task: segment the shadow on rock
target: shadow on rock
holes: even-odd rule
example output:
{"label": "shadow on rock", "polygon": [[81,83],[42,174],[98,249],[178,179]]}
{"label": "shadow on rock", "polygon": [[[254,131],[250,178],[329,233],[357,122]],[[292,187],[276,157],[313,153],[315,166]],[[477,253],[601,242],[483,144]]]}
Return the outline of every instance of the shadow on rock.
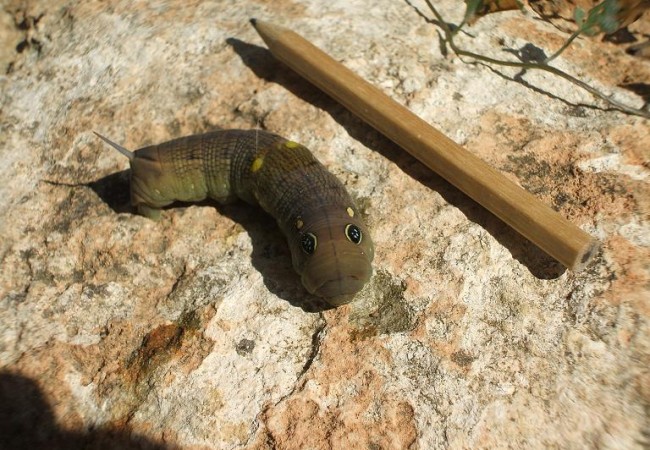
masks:
{"label": "shadow on rock", "polygon": [[17,374],[5,371],[0,373],[0,448],[7,450],[27,450],[40,449],[61,450],[94,449],[159,450],[180,448],[174,445],[163,445],[133,433],[127,429],[102,428],[85,431],[70,430],[58,424],[55,419],[51,408],[37,384],[33,380]]}
{"label": "shadow on rock", "polygon": [[118,213],[122,213],[126,212],[133,213],[134,211],[130,204],[130,170],[128,169],[104,177],[89,184],[89,187],[113,210]]}
{"label": "shadow on rock", "polygon": [[552,279],[561,276],[565,270],[563,266],[508,226],[495,216],[419,162],[371,127],[353,115],[341,105],[281,63],[277,61],[267,49],[238,40],[230,37],[227,42],[241,58],[244,63],[259,77],[282,86],[305,101],[325,111],[348,132],[350,136],[372,150],[376,151],[396,164],[410,176],[429,188],[437,192],[449,203],[460,210],[469,220],[479,225],[487,231],[536,277],[542,279]]}

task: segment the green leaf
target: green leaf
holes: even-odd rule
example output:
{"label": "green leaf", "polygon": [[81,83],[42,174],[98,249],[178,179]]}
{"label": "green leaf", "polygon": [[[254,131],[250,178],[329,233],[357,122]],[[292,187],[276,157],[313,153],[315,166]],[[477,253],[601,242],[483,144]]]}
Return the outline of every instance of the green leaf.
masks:
{"label": "green leaf", "polygon": [[607,33],[612,33],[621,27],[617,17],[621,7],[618,0],[605,0],[590,10],[583,26],[585,33],[590,34],[595,34],[601,31]]}
{"label": "green leaf", "polygon": [[576,23],[580,26],[583,24],[585,17],[585,12],[581,7],[577,7],[574,11],[574,19]]}
{"label": "green leaf", "polygon": [[476,15],[476,13],[483,5],[483,1],[481,0],[466,0],[466,4],[465,19],[468,20]]}

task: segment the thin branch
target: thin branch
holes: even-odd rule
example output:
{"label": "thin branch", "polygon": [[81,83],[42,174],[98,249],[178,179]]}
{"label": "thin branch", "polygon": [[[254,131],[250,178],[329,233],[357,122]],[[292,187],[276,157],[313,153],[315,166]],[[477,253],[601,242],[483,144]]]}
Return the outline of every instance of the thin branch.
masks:
{"label": "thin branch", "polygon": [[583,32],[583,28],[579,28],[579,29],[575,31],[557,51],[552,55],[547,58],[543,61],[543,65],[548,65],[548,63],[557,57]]}
{"label": "thin branch", "polygon": [[577,36],[578,31],[572,35],[562,48],[541,63],[508,61],[504,60],[500,60],[461,49],[456,45],[453,39],[460,27],[456,27],[453,31],[433,5],[430,0],[424,0],[436,18],[440,27],[444,32],[446,41],[452,50],[458,55],[472,58],[487,63],[519,68],[523,70],[534,69],[542,70],[551,73],[564,79],[587,91],[593,95],[603,100],[622,112],[647,118],[650,118],[650,111],[634,108],[618,101],[580,80],[559,69],[547,64],[547,62],[553,59],[561,53]]}

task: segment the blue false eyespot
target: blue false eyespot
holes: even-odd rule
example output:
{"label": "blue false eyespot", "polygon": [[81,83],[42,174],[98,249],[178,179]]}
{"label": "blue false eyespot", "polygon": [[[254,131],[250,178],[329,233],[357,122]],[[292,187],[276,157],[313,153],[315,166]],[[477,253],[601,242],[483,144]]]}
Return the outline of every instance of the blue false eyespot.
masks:
{"label": "blue false eyespot", "polygon": [[317,237],[313,234],[308,232],[303,234],[300,239],[301,249],[307,254],[313,254],[317,246]]}
{"label": "blue false eyespot", "polygon": [[362,233],[360,229],[356,225],[352,224],[347,224],[345,228],[345,234],[347,238],[347,239],[356,244],[360,244],[362,240]]}

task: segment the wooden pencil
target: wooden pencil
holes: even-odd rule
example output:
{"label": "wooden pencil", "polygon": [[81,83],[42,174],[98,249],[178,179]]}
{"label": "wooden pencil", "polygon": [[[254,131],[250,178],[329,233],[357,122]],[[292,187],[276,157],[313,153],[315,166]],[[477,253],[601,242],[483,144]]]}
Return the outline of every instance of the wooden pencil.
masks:
{"label": "wooden pencil", "polygon": [[488,210],[569,269],[577,271],[586,266],[598,249],[599,242],[483,161],[459,145],[372,85],[361,78],[293,31],[267,22],[252,19],[251,22],[274,56],[329,95]]}

